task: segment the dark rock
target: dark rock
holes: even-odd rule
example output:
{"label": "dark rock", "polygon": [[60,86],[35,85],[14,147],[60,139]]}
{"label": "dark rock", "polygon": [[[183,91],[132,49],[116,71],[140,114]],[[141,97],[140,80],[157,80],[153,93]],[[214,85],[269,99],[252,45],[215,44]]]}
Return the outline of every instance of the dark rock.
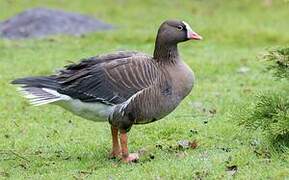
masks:
{"label": "dark rock", "polygon": [[0,37],[4,38],[13,39],[17,39],[32,38],[34,37],[39,38],[54,34],[66,34],[70,35],[81,36],[86,33],[98,31],[103,30],[108,30],[113,28],[112,25],[103,22],[95,19],[89,16],[74,13],[66,12],[59,10],[43,8],[33,8],[35,9],[30,9],[23,12],[5,21],[0,23]]}

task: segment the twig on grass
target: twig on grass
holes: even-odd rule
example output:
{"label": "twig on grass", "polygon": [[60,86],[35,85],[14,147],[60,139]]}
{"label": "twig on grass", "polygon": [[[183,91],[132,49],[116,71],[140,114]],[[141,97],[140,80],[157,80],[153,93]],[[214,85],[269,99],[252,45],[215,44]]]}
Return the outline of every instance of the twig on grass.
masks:
{"label": "twig on grass", "polygon": [[0,150],[0,154],[9,154],[10,153],[21,159],[26,160],[24,161],[30,162],[30,160],[16,152],[10,149],[11,150]]}

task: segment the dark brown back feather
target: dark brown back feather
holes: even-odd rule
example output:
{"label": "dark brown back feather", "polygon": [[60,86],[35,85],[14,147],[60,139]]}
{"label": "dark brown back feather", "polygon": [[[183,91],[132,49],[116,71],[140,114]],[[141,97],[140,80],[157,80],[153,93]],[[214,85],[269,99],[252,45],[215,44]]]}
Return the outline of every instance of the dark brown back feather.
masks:
{"label": "dark brown back feather", "polygon": [[118,53],[95,57],[83,60],[78,64],[73,64],[65,67],[67,68],[60,71],[57,77],[60,84],[60,87],[57,91],[63,94],[69,95],[70,97],[81,100],[85,102],[100,102],[108,104],[119,104],[125,101],[135,93],[153,84],[157,76],[158,71],[156,66],[150,57],[141,53],[133,52],[120,52]]}

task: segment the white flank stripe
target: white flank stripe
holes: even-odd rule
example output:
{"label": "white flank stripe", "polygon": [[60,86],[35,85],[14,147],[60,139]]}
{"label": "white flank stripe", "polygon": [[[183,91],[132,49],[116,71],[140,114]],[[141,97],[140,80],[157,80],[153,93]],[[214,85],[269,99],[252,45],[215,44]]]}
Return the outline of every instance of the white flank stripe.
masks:
{"label": "white flank stripe", "polygon": [[122,115],[123,117],[124,113],[124,112],[127,107],[131,102],[132,101],[135,99],[138,94],[142,93],[144,89],[143,89],[139,91],[133,95],[126,101],[125,101],[119,110],[119,113],[123,114]]}

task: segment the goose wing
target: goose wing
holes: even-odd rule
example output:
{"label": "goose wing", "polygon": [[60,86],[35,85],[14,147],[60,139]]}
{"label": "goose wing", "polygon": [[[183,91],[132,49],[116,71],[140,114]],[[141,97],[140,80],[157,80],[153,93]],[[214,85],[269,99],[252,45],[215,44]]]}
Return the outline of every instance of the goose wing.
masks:
{"label": "goose wing", "polygon": [[94,57],[83,60],[77,64],[72,64],[61,70],[57,76],[57,80],[60,84],[60,87],[56,90],[60,93],[65,94],[75,99],[78,99],[85,102],[100,102],[112,105],[122,103],[127,100],[133,95],[139,91],[153,84],[158,75],[157,68],[151,57],[141,53],[135,52],[119,52],[117,53]]}

